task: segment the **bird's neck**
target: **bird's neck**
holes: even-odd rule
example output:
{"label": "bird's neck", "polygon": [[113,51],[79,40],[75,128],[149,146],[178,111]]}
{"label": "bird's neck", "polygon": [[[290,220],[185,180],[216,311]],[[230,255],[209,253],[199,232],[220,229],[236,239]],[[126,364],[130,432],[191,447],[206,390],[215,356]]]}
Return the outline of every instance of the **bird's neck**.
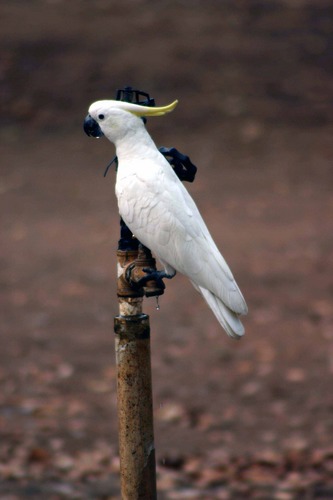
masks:
{"label": "bird's neck", "polygon": [[117,156],[119,161],[129,158],[142,157],[146,158],[152,155],[156,154],[157,149],[155,144],[150,136],[144,127],[143,127],[138,130],[131,130],[124,136],[115,141],[116,151]]}

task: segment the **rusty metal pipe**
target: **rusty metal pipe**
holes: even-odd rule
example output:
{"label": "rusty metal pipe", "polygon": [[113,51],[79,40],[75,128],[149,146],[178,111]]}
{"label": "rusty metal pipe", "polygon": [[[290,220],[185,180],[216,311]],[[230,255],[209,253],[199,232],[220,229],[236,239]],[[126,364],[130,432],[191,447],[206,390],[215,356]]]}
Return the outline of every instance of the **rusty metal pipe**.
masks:
{"label": "rusty metal pipe", "polygon": [[117,380],[120,468],[122,500],[153,500],[157,499],[156,486],[156,475],[153,416],[151,370],[150,353],[150,338],[149,317],[143,313],[131,316],[116,316],[115,321],[116,345],[116,355],[118,371]]}
{"label": "rusty metal pipe", "polygon": [[[156,474],[153,427],[149,316],[142,313],[142,305],[143,297],[159,296],[164,293],[164,285],[160,280],[148,279],[145,269],[156,269],[156,264],[149,249],[145,247],[135,238],[125,222],[121,219],[121,229],[117,255],[118,261],[118,281],[117,292],[119,303],[119,315],[115,319],[114,326],[116,337],[115,345],[118,374],[117,387],[118,403],[121,491],[123,500],[156,500]],[[165,155],[175,172],[181,180],[193,181],[196,171],[188,156],[182,154],[174,148],[161,148],[161,153]],[[148,106],[155,106],[154,100],[145,92],[127,87],[117,92],[116,99]],[[119,163],[115,156],[105,171],[104,177],[113,162]],[[98,136],[91,132],[91,128],[88,122],[89,135]],[[85,132],[88,125],[85,121]]]}
{"label": "rusty metal pipe", "polygon": [[142,313],[143,291],[132,285],[126,277],[126,271],[130,265],[135,271],[135,263],[139,252],[135,250],[118,250],[118,285],[119,315],[115,317],[114,323],[117,370],[117,398],[118,416],[121,492],[123,500],[156,500],[157,496],[156,487],[156,471],[153,420],[152,387],[150,349],[150,334],[149,317]]}
{"label": "rusty metal pipe", "polygon": [[[128,266],[125,274],[127,280],[131,286],[136,287],[138,282],[140,282],[141,279],[146,277],[146,269],[156,270],[156,261],[153,257],[151,252],[148,248],[141,244],[139,244],[138,249],[138,254],[136,259],[134,263]],[[164,287],[163,287],[153,279],[145,283],[142,289],[144,296],[149,297],[158,296],[164,294]]]}

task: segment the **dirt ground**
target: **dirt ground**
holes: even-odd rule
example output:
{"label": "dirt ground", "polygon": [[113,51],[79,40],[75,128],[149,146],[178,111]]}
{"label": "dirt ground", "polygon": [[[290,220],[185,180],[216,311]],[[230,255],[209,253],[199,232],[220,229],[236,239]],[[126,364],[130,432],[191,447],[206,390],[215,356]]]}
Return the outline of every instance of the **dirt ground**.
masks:
{"label": "dirt ground", "polygon": [[250,314],[245,318],[246,335],[239,343],[228,339],[199,295],[181,275],[169,282],[158,311],[154,299],[145,300],[144,308],[151,321],[155,432],[159,499],[333,499],[333,310],[332,306],[333,226],[332,170],[333,148],[333,7],[325,0],[215,1],[196,2],[135,0],[113,1],[12,0],[2,2],[0,77],[1,108],[1,229],[0,472],[0,496],[2,500],[33,499],[119,499],[113,317],[118,307],[115,291],[116,257],[119,223],[114,191],[115,171],[102,175],[115,150],[109,142],[85,137],[81,126],[90,103],[100,98],[114,98],[116,89],[129,85],[149,92],[161,106],[178,97],[180,106],[164,118],[150,118],[147,126],[158,145],[172,146],[189,155],[199,169],[195,182],[187,185],[247,299]]}

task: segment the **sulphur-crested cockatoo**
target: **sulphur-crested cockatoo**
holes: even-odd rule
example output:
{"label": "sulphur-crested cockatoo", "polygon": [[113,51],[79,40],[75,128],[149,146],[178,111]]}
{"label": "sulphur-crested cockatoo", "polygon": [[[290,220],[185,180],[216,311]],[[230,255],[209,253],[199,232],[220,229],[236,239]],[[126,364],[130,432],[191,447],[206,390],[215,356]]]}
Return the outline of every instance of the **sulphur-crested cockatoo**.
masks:
{"label": "sulphur-crested cockatoo", "polygon": [[151,250],[163,265],[164,269],[160,276],[170,278],[178,271],[188,277],[197,290],[201,293],[222,326],[230,337],[239,338],[244,334],[244,328],[238,316],[247,314],[247,307],[243,297],[226,262],[214,242],[192,198],[165,158],[159,151],[147,131],[141,117],[163,115],[175,109],[177,101],[165,107],[150,107],[114,100],[103,100],[92,103],[84,123],[84,129],[88,135],[96,137],[106,136],[115,145],[118,162],[116,185],[116,193],[121,217],[138,240]]}

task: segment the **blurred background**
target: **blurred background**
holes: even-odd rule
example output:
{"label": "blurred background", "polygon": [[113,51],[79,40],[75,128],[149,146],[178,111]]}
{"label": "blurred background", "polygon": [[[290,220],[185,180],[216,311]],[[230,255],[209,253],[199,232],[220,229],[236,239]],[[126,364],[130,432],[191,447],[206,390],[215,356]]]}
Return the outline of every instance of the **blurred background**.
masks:
{"label": "blurred background", "polygon": [[116,258],[119,222],[114,190],[115,170],[103,178],[104,169],[114,155],[113,145],[104,139],[94,140],[83,134],[82,122],[92,101],[115,97],[116,90],[128,85],[150,93],[161,106],[179,98],[177,110],[165,117],[148,119],[147,128],[159,146],[177,147],[199,167],[195,183],[187,185],[248,301],[249,315],[245,318],[246,336],[239,342],[229,340],[206,305],[182,275],[169,282],[157,312],[155,299],[145,300],[144,309],[151,317],[155,431],[160,499],[292,499],[333,498],[333,357],[332,278],[333,40],[333,8],[330,0],[249,0],[161,1],[5,0],[0,6],[1,26],[0,88],[1,102],[1,297],[0,404],[0,496],[4,499],[119,499],[113,319],[119,309],[115,294]]}

